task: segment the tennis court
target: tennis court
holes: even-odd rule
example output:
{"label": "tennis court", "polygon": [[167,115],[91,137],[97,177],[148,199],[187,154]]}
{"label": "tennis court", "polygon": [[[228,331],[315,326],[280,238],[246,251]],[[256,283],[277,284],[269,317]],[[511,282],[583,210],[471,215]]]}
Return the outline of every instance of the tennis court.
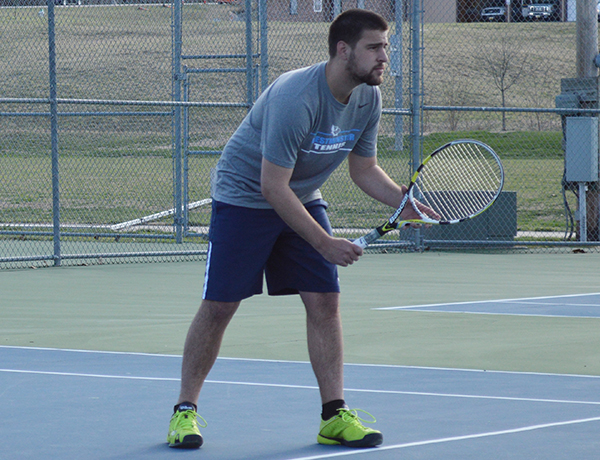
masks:
{"label": "tennis court", "polygon": [[201,297],[203,263],[119,265],[0,272],[0,426],[6,442],[3,455],[10,459],[49,458],[132,459],[145,458],[264,459],[312,459],[346,457],[381,459],[493,459],[536,458],[551,459],[596,458],[600,447],[600,299],[597,285],[600,257],[595,254],[496,254],[430,253],[367,255],[340,273],[343,290],[342,309],[346,347],[346,399],[350,405],[373,413],[385,440],[379,448],[363,450],[317,445],[316,438],[319,411],[318,390],[305,352],[304,312],[297,298],[254,297],[243,304],[227,332],[221,355],[202,392],[199,412],[208,422],[201,451],[177,451],[166,447],[166,430],[178,389],[183,338]]}

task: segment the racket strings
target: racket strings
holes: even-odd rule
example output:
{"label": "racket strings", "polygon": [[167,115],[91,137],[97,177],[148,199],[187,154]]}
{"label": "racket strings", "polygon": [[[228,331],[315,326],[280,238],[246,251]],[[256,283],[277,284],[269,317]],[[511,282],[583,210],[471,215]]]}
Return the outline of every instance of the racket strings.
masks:
{"label": "racket strings", "polygon": [[442,216],[442,220],[454,220],[466,217],[479,211],[484,208],[493,199],[494,193],[475,189],[476,190],[455,189],[442,186],[422,185],[421,191],[423,195],[422,200],[430,207]]}
{"label": "racket strings", "polygon": [[[497,187],[493,174],[489,167],[488,155],[482,155],[482,151],[475,149],[474,144],[457,144],[455,149],[449,149],[454,164],[462,164],[464,169],[459,169],[460,173],[462,188],[462,192],[461,196],[457,196],[455,201],[451,204],[456,213],[451,218],[457,218],[467,216],[482,209],[492,200]],[[477,174],[468,173],[475,170]]]}
{"label": "racket strings", "polygon": [[418,176],[415,184],[417,191],[412,195],[441,216],[441,221],[450,221],[463,219],[479,212],[486,208],[495,198],[502,184],[502,174],[501,167],[495,156],[485,149],[477,144],[469,143],[459,143],[450,145],[433,155]]}
{"label": "racket strings", "polygon": [[458,151],[464,152],[464,158],[469,159],[471,163],[469,167],[477,168],[477,173],[471,176],[473,183],[478,182],[479,190],[486,190],[495,193],[502,184],[502,173],[500,165],[497,159],[486,149],[476,144],[470,143],[464,143],[455,145]]}

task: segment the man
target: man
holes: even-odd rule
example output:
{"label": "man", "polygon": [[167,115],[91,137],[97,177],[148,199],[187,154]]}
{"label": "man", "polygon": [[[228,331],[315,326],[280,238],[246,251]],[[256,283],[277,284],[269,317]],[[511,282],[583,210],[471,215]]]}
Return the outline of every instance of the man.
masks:
{"label": "man", "polygon": [[[343,348],[337,267],[352,264],[362,255],[362,249],[346,239],[333,237],[319,188],[340,163],[347,158],[351,178],[366,194],[396,209],[407,187],[396,185],[376,163],[376,144],[381,108],[380,86],[388,58],[386,53],[388,25],[382,17],[366,10],[354,9],[340,14],[329,27],[329,61],[283,74],[263,93],[227,144],[217,167],[213,193],[213,210],[202,304],[189,329],[184,348],[180,397],[170,423],[168,442],[171,447],[198,448],[203,441],[197,425],[197,402],[201,388],[217,357],[224,332],[242,299],[261,293],[265,275],[270,295],[299,294],[306,308],[309,357],[318,382],[323,409],[317,441],[323,444],[340,444],[355,447],[372,447],[382,443],[382,432],[363,426],[355,410],[349,410],[343,395]],[[408,209],[402,217],[416,217]]]}

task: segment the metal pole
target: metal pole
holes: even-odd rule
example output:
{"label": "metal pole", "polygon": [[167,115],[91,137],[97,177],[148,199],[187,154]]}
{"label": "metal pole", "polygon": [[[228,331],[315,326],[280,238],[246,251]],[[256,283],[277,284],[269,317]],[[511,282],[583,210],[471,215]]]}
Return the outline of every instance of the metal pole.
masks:
{"label": "metal pole", "polygon": [[246,31],[246,67],[247,101],[249,108],[253,105],[253,66],[252,25],[252,0],[245,0],[245,9]]}
{"label": "metal pole", "polygon": [[[421,130],[422,104],[421,84],[422,78],[421,59],[422,61],[422,39],[421,34],[422,12],[422,0],[413,0],[411,34],[412,32],[411,67],[411,108],[412,112],[411,141],[412,152],[411,169],[412,174],[420,164],[422,147]],[[415,241],[417,248],[422,248],[422,233],[419,229],[415,229]]]}
{"label": "metal pole", "polygon": [[412,173],[417,168],[421,161],[421,118],[422,114],[421,87],[421,68],[422,50],[421,27],[421,11],[420,6],[421,0],[413,0],[412,24],[411,29],[412,36],[411,57],[411,106],[412,114],[411,118],[412,126],[411,130],[412,142]]}
{"label": "metal pole", "polygon": [[580,242],[587,242],[587,201],[586,197],[588,189],[587,184],[583,182],[578,183],[579,195],[579,212],[580,234]]}
{"label": "metal pole", "polygon": [[334,18],[338,16],[342,11],[342,7],[341,0],[334,0],[333,11],[333,16]]}
{"label": "metal pole", "polygon": [[265,90],[269,84],[268,69],[268,19],[267,0],[259,0],[260,39],[261,81],[261,92]]}
{"label": "metal pole", "polygon": [[54,0],[47,0],[48,14],[48,32],[49,54],[49,88],[50,110],[51,148],[52,191],[53,215],[53,220],[54,266],[61,266],[61,260],[60,221],[59,153],[58,146],[58,107],[57,98],[56,65],[55,28]]}
{"label": "metal pole", "polygon": [[[403,18],[403,0],[397,0],[395,3],[395,34],[390,39],[390,61],[391,73],[395,78],[395,108],[399,109],[403,109]],[[394,119],[395,123],[395,150],[399,151],[403,150],[403,136],[404,124],[402,115],[396,115]]]}
{"label": "metal pole", "polygon": [[[174,221],[176,243],[183,243],[182,220],[182,209],[183,205],[182,198],[182,117],[181,106],[178,105],[172,108],[172,114],[173,172],[173,180],[174,206],[175,210]],[[181,83],[182,77],[181,66],[182,44],[182,23],[181,10],[182,0],[173,0],[172,15],[172,101],[181,102]]]}
{"label": "metal pole", "polygon": [[[183,202],[182,210],[183,216],[183,233],[187,236],[189,225],[189,209],[188,205],[189,201],[189,110],[189,106],[183,107],[182,127],[182,138],[183,146],[182,150],[183,158],[183,178],[182,182]],[[185,102],[189,102],[189,80],[186,72],[187,68],[184,64],[183,69],[183,98]]]}

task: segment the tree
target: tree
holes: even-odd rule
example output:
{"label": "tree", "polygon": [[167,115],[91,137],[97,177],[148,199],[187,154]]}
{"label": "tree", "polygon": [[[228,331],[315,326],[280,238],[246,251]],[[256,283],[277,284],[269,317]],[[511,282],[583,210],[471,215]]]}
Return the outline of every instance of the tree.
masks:
{"label": "tree", "polygon": [[[490,76],[495,87],[500,91],[502,108],[506,108],[506,94],[525,74],[528,55],[522,50],[516,47],[514,42],[509,35],[505,33],[501,38],[488,47],[483,48],[476,60],[481,71]],[[506,112],[502,111],[502,130],[506,132]]]}

